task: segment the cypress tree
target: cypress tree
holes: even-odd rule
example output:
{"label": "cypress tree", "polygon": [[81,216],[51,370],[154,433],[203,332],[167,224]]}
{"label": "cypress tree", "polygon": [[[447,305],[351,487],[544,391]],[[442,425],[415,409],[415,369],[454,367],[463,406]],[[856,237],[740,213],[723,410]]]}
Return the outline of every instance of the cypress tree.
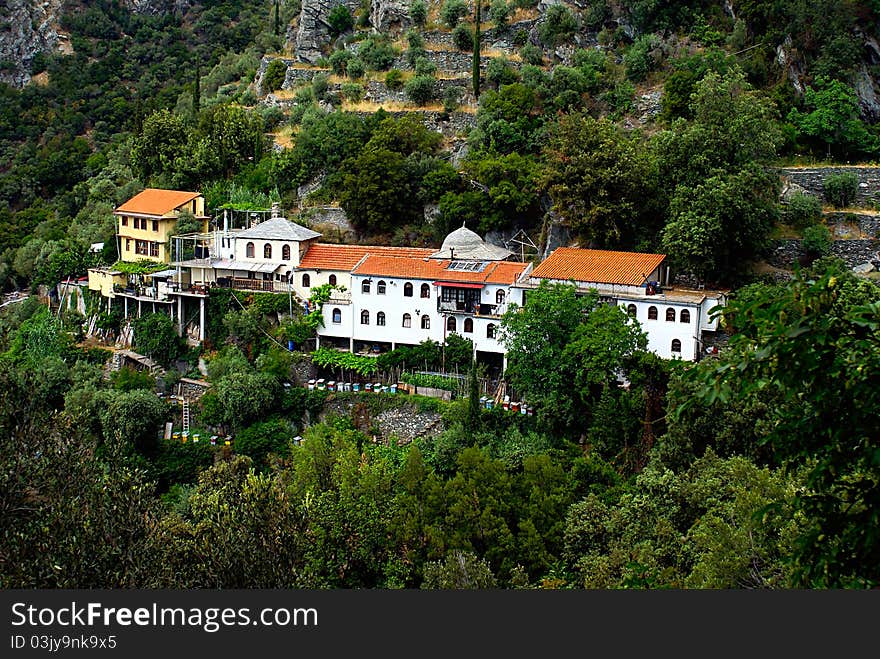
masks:
{"label": "cypress tree", "polygon": [[200,64],[196,62],[194,86],[193,95],[193,111],[196,116],[200,111]]}
{"label": "cypress tree", "polygon": [[472,73],[473,83],[473,89],[475,97],[478,101],[480,92],[480,33],[481,11],[481,0],[474,0],[475,4],[475,25],[473,51],[473,69]]}
{"label": "cypress tree", "polygon": [[274,7],[274,33],[276,36],[280,34],[280,19],[279,0],[275,0]]}

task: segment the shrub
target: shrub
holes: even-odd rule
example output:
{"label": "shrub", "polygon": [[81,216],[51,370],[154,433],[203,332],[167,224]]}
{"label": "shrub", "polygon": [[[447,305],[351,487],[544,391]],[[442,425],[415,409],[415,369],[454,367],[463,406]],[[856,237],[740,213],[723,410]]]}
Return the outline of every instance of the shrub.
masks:
{"label": "shrub", "polygon": [[565,42],[571,38],[577,30],[578,26],[577,20],[573,13],[564,5],[558,4],[550,6],[545,15],[545,19],[539,28],[539,36],[542,42],[547,45],[553,47]]}
{"label": "shrub", "polygon": [[818,199],[811,195],[799,192],[792,195],[790,199],[783,209],[782,215],[782,219],[784,223],[796,228],[804,228],[817,223],[822,215],[822,206]]}
{"label": "shrub", "polygon": [[329,63],[335,75],[345,75],[349,61],[353,59],[354,55],[350,52],[346,50],[339,50],[332,54],[329,59]]}
{"label": "shrub", "polygon": [[423,0],[413,0],[410,5],[409,13],[413,23],[419,26],[425,26],[428,11],[427,6]]}
{"label": "shrub", "polygon": [[530,43],[526,43],[519,51],[519,55],[525,63],[535,66],[540,66],[543,62],[543,51],[538,47]]}
{"label": "shrub", "polygon": [[443,94],[443,107],[445,112],[450,113],[456,110],[460,105],[460,100],[463,92],[463,88],[456,86],[446,88]]}
{"label": "shrub", "polygon": [[452,30],[458,23],[460,19],[468,13],[468,9],[464,0],[446,0],[442,6],[440,12],[440,19]]}
{"label": "shrub", "polygon": [[452,33],[452,40],[455,47],[462,51],[470,51],[473,47],[474,33],[466,24],[459,24],[454,29]]}
{"label": "shrub", "polygon": [[645,79],[650,71],[654,69],[657,63],[652,54],[659,44],[659,40],[655,35],[647,34],[639,37],[628,50],[624,57],[624,62],[626,69],[627,76],[632,80],[637,82]]}
{"label": "shrub", "polygon": [[399,69],[390,69],[385,76],[385,84],[388,89],[396,91],[402,88],[404,83],[403,74]]}
{"label": "shrub", "polygon": [[510,66],[506,58],[502,57],[491,58],[487,67],[486,76],[488,80],[498,88],[502,85],[514,83],[518,81],[518,75],[515,69]]}
{"label": "shrub", "polygon": [[358,50],[358,58],[371,70],[385,70],[390,67],[396,55],[395,51],[387,36],[381,35],[377,35],[363,41]]}
{"label": "shrub", "polygon": [[433,77],[437,70],[437,66],[432,61],[426,57],[420,57],[416,60],[415,67],[415,72],[417,76],[429,76]]}
{"label": "shrub", "polygon": [[354,25],[354,19],[348,8],[342,4],[338,4],[330,12],[328,16],[328,24],[330,28],[330,32],[332,36],[337,36],[351,29]]}
{"label": "shrub", "polygon": [[832,245],[832,239],[830,230],[824,224],[816,224],[805,229],[803,233],[803,247],[807,254],[815,257],[820,256],[824,256],[830,253]]}
{"label": "shrub", "polygon": [[492,21],[497,27],[502,27],[506,26],[510,15],[510,8],[506,1],[507,0],[492,0],[489,13]]}
{"label": "shrub", "polygon": [[406,83],[405,90],[407,96],[410,100],[418,105],[425,105],[435,97],[436,89],[436,81],[433,77],[427,76],[415,76]]}
{"label": "shrub", "polygon": [[364,89],[362,85],[350,82],[342,84],[341,89],[341,93],[344,98],[351,102],[358,102],[364,98]]}
{"label": "shrub", "polygon": [[347,65],[347,73],[348,77],[354,80],[362,78],[366,72],[366,68],[363,62],[357,58],[352,58]]}
{"label": "shrub", "polygon": [[271,61],[268,65],[263,78],[262,86],[262,90],[264,94],[280,89],[285,79],[287,69],[287,65],[283,60],[277,59]]}
{"label": "shrub", "polygon": [[522,28],[518,29],[513,38],[513,44],[517,46],[521,46],[525,45],[528,41],[528,33]]}
{"label": "shrub", "polygon": [[836,208],[843,208],[852,204],[855,200],[858,190],[858,178],[854,173],[848,172],[842,172],[837,174],[833,174],[826,176],[823,182],[823,194],[826,200]]}

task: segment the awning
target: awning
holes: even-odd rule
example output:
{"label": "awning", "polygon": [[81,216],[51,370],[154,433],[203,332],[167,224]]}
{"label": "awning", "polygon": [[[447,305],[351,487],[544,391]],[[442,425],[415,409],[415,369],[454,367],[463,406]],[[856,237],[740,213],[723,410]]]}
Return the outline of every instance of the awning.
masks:
{"label": "awning", "polygon": [[432,285],[439,286],[475,289],[482,289],[485,285],[479,283],[459,282],[435,281]]}
{"label": "awning", "polygon": [[266,273],[271,273],[275,271],[285,263],[277,262],[253,262],[219,259],[210,264],[210,267],[217,269]]}
{"label": "awning", "polygon": [[177,273],[177,269],[166,269],[168,270],[157,271],[159,272],[149,273],[147,276],[155,278],[158,277],[158,278],[169,277],[173,276]]}

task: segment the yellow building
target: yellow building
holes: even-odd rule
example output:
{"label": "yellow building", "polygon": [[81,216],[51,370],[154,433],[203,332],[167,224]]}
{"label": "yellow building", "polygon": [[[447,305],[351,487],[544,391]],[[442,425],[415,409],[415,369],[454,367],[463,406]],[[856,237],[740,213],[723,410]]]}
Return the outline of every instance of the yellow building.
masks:
{"label": "yellow building", "polygon": [[168,247],[168,238],[175,233],[176,223],[181,212],[189,211],[202,223],[201,232],[208,232],[208,218],[205,214],[205,200],[199,193],[195,192],[155,189],[148,188],[119,206],[113,213],[117,218],[117,236],[119,243],[120,260],[127,262],[135,262],[145,259],[165,263],[171,262]]}

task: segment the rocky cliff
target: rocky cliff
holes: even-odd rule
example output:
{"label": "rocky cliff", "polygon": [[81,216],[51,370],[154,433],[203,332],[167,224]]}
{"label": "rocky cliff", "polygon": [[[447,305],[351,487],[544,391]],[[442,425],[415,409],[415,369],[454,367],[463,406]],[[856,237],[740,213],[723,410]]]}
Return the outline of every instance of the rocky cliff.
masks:
{"label": "rocky cliff", "polygon": [[5,0],[5,10],[0,18],[0,81],[19,88],[25,85],[31,80],[31,66],[36,55],[41,52],[54,52],[59,46],[58,22],[61,11],[62,0]]}

